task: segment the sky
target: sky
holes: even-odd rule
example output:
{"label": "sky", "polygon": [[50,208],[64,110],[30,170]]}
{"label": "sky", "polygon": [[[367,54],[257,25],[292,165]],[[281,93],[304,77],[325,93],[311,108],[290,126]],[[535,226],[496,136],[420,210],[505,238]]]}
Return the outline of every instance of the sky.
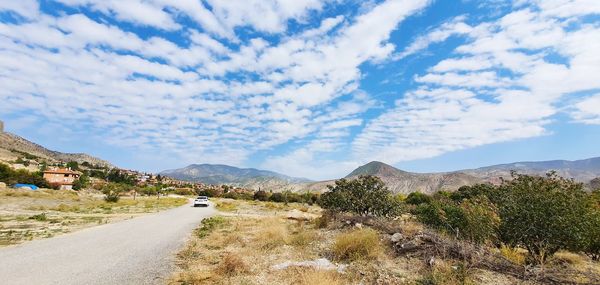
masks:
{"label": "sky", "polygon": [[356,167],[375,159],[406,170],[420,172],[447,171],[518,161],[589,158],[600,154],[600,0],[542,0],[489,1],[395,0],[377,1],[311,0],[17,0],[0,2],[0,120],[5,121],[5,129],[49,148],[65,152],[85,152],[107,160],[120,167],[154,172],[195,163],[215,163],[272,170],[293,176],[318,180],[342,177]]}

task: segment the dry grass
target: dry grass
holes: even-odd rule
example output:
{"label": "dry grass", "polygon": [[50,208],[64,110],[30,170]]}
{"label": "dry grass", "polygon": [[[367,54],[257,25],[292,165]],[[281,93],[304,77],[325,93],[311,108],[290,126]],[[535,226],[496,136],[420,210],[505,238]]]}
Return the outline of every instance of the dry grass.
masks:
{"label": "dry grass", "polygon": [[292,281],[288,284],[301,285],[338,285],[347,284],[347,280],[339,273],[335,271],[327,270],[319,270],[315,269],[299,268],[296,267],[286,270],[285,277],[286,279]]}
{"label": "dry grass", "polygon": [[[24,189],[0,189],[0,211],[2,215],[0,219],[0,246],[15,244],[34,239],[51,237],[95,225],[131,218],[144,213],[154,212],[186,204],[188,199],[164,197],[160,199],[153,197],[139,197],[135,200],[129,197],[123,197],[118,203],[108,203],[103,200],[101,195],[85,192],[80,192],[68,190],[55,190],[43,189],[35,191]],[[26,217],[36,217],[30,219]]]}
{"label": "dry grass", "polygon": [[222,258],[222,260],[216,268],[216,273],[225,276],[230,276],[228,277],[234,276],[240,274],[246,273],[249,271],[249,267],[239,255],[231,252],[226,252]]}
{"label": "dry grass", "polygon": [[233,212],[237,210],[237,206],[235,201],[217,201],[215,204],[215,208],[220,211],[229,212]]}
{"label": "dry grass", "polygon": [[333,245],[332,252],[335,259],[343,261],[370,260],[376,259],[382,252],[382,247],[380,241],[378,232],[372,229],[367,228],[365,229],[358,229],[343,233],[337,236]]}
{"label": "dry grass", "polygon": [[272,250],[278,247],[289,243],[290,237],[288,231],[284,223],[279,222],[277,218],[273,218],[263,221],[266,225],[262,227],[258,233],[255,238],[255,242],[259,249],[264,250]]}
{"label": "dry grass", "polygon": [[518,265],[524,265],[526,261],[527,253],[528,252],[517,248],[510,247],[505,245],[502,245],[499,250],[500,254],[505,258],[511,262]]}
{"label": "dry grass", "polygon": [[476,284],[470,271],[464,264],[459,262],[453,264],[449,262],[445,261],[438,261],[431,267],[427,273],[425,273],[421,279],[417,281],[417,284],[430,284],[435,285],[439,284],[448,285],[467,285]]}
{"label": "dry grass", "polygon": [[587,262],[587,258],[579,254],[574,253],[566,251],[559,251],[554,254],[551,259],[552,264],[553,263],[564,264],[568,264],[574,266],[580,266],[586,263]]}

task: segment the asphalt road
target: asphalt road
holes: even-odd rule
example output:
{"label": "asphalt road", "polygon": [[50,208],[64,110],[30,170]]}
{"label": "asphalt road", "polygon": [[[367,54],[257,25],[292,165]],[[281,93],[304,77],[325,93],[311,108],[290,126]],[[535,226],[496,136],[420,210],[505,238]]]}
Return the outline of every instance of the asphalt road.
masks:
{"label": "asphalt road", "polygon": [[0,284],[140,284],[163,284],[174,268],[174,255],[184,244],[192,231],[203,218],[213,215],[216,211],[212,208],[194,208],[189,204],[181,207],[116,223],[98,226],[52,238],[28,242],[20,245],[0,248]]}

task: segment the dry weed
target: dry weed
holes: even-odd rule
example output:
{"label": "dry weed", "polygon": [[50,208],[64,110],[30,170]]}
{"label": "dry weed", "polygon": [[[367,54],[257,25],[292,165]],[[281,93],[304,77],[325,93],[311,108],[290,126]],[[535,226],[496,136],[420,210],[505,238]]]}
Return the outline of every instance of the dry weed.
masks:
{"label": "dry weed", "polygon": [[362,260],[372,260],[377,258],[382,253],[382,249],[378,232],[372,229],[367,228],[363,229],[358,229],[343,233],[337,236],[333,245],[333,255],[338,260],[345,260],[349,261]]}

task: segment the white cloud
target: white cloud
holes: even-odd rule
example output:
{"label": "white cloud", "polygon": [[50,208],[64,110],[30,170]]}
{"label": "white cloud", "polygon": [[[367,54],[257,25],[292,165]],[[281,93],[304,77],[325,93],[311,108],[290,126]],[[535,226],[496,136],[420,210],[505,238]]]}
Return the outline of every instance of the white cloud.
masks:
{"label": "white cloud", "polygon": [[575,111],[573,111],[572,116],[576,121],[586,124],[596,124],[596,125],[600,124],[600,94],[596,94],[591,96],[590,96],[581,100],[574,105]]}
{"label": "white cloud", "polygon": [[32,19],[39,15],[39,5],[37,1],[33,0],[20,0],[18,1],[0,1],[0,11],[10,11],[18,14],[23,17],[28,19]]}
{"label": "white cloud", "polygon": [[[599,25],[585,24],[573,27],[568,24],[579,20],[575,16],[599,13],[593,6],[587,12],[578,8],[565,12],[557,7],[567,8],[585,3],[573,1],[555,1],[554,5],[548,5],[549,1],[541,1],[539,8],[526,6],[502,17],[497,21],[470,26],[461,22],[464,18],[455,19],[419,38],[396,56],[399,59],[426,49],[430,44],[445,41],[450,35],[463,35],[466,42],[455,49],[455,53],[433,66],[426,74],[414,77],[419,87],[396,101],[396,106],[369,122],[352,144],[356,157],[370,157],[393,163],[436,156],[448,152],[488,144],[538,136],[548,133],[545,127],[559,111],[557,105],[565,95],[600,88],[600,63],[598,53],[592,51],[600,49],[599,37],[600,29]],[[573,116],[577,121],[590,124],[598,123],[597,98],[592,96],[575,104]]]}

